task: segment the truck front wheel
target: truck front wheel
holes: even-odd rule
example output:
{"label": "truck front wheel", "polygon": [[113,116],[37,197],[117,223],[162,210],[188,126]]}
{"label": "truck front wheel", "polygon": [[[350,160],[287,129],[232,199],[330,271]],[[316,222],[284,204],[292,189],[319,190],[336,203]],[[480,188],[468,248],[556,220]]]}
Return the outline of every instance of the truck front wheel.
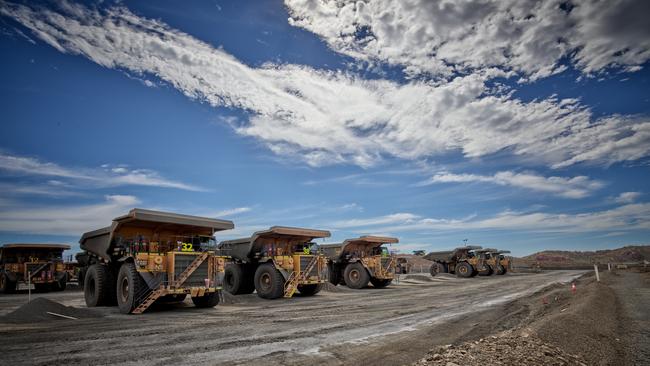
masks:
{"label": "truck front wheel", "polygon": [[255,288],[259,297],[267,299],[274,299],[282,297],[284,292],[284,280],[281,273],[270,263],[266,263],[259,266],[256,271],[254,278]]}
{"label": "truck front wheel", "polygon": [[16,283],[10,280],[8,275],[6,273],[2,273],[1,275],[0,273],[0,289],[1,289],[3,293],[7,294],[14,293],[16,289]]}
{"label": "truck front wheel", "polygon": [[344,276],[346,285],[350,288],[356,289],[360,289],[366,287],[370,280],[370,276],[368,272],[364,266],[360,262],[356,262],[347,265],[344,272]]}
{"label": "truck front wheel", "polygon": [[392,279],[383,279],[371,278],[370,282],[372,283],[375,288],[383,288],[391,284],[392,283]]}
{"label": "truck front wheel", "polygon": [[125,262],[120,268],[117,280],[117,302],[121,313],[129,314],[139,305],[139,301],[144,298],[147,290],[146,285],[138,273],[135,266],[132,262]]}
{"label": "truck front wheel", "polygon": [[461,262],[456,265],[456,266],[455,270],[458,277],[468,278],[472,276],[474,272],[473,268],[469,263],[465,262]]}

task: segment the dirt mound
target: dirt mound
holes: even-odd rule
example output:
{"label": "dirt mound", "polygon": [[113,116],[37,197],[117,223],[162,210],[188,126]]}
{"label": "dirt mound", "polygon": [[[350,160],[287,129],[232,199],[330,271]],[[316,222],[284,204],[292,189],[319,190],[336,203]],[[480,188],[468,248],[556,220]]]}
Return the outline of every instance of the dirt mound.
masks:
{"label": "dirt mound", "polygon": [[343,285],[336,286],[329,282],[325,282],[322,287],[322,291],[333,292],[347,292],[351,290],[347,287]]}
{"label": "dirt mound", "polygon": [[230,293],[224,290],[220,292],[220,302],[223,304],[229,304],[227,305],[241,303],[240,299],[237,296]]}
{"label": "dirt mound", "polygon": [[22,306],[10,313],[0,318],[0,321],[10,323],[29,323],[53,320],[66,320],[64,318],[49,314],[48,312],[59,314],[79,319],[94,318],[102,317],[103,315],[97,312],[88,309],[84,309],[66,306],[48,299],[40,297]]}
{"label": "dirt mound", "polygon": [[560,348],[545,342],[534,336],[525,336],[504,333],[498,336],[493,336],[472,342],[466,342],[456,346],[452,345],[444,346],[430,352],[423,359],[413,364],[417,366],[426,366],[439,365],[448,366],[471,365],[491,365],[497,360],[499,364],[512,365],[587,365],[586,361],[579,356],[567,353]]}
{"label": "dirt mound", "polygon": [[411,280],[423,282],[429,282],[433,281],[433,278],[429,275],[411,274],[409,274],[402,278],[405,280]]}

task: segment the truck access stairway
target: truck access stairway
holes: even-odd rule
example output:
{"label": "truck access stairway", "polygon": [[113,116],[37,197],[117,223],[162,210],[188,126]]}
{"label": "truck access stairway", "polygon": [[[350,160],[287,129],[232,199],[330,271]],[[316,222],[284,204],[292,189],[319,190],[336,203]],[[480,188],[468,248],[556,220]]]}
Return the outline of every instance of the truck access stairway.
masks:
{"label": "truck access stairway", "polygon": [[[180,287],[199,266],[208,258],[209,252],[206,251],[196,258],[181,274],[176,280],[176,281],[172,283],[172,287]],[[147,310],[156,300],[167,293],[167,292],[164,286],[159,286],[158,288],[150,292],[145,298],[132,312],[134,314],[140,314]]]}
{"label": "truck access stairway", "polygon": [[315,265],[318,261],[318,256],[313,256],[312,260],[309,263],[305,270],[301,270],[299,275],[296,275],[297,272],[292,272],[285,286],[285,290],[284,295],[285,298],[291,298],[295,293],[297,289],[299,283],[305,280]]}

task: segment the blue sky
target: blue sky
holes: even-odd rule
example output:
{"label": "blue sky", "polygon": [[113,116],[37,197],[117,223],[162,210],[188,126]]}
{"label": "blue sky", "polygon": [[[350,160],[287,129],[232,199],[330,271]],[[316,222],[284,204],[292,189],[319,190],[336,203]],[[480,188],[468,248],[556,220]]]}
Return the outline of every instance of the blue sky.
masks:
{"label": "blue sky", "polygon": [[290,1],[249,2],[203,1],[173,2],[0,2],[0,106],[0,242],[37,241],[76,243],[82,232],[97,229],[134,206],[231,219],[237,228],[217,238],[239,237],[275,224],[330,229],[335,241],[367,233],[399,236],[402,252],[456,247],[463,239],[486,246],[510,249],[518,256],[545,249],[588,250],[649,243],[650,211],[648,196],[650,141],[650,30],[641,16],[648,6],[642,1],[585,2],[569,11],[557,2],[538,2],[526,7],[515,2],[451,3],[378,1],[337,6],[332,2]]}

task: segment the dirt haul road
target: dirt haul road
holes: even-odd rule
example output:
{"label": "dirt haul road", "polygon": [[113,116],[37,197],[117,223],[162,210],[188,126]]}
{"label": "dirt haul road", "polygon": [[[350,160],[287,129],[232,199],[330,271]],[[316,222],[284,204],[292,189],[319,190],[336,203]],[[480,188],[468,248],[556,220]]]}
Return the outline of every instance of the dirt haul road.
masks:
{"label": "dirt haul road", "polygon": [[[399,283],[384,289],[349,290],[340,286],[333,292],[324,291],[313,297],[298,297],[271,301],[259,299],[255,294],[236,296],[233,304],[221,304],[213,309],[194,309],[189,302],[174,306],[159,307],[142,315],[120,315],[115,308],[98,308],[105,316],[101,318],[78,320],[58,320],[28,324],[0,324],[0,335],[11,342],[0,342],[0,363],[8,365],[93,364],[157,365],[166,364],[258,364],[263,358],[264,364],[380,364],[385,365],[410,363],[420,358],[435,344],[448,344],[469,334],[480,336],[499,328],[508,327],[508,318],[518,315],[504,313],[508,307],[503,305],[559,282],[567,283],[584,273],[575,271],[556,271],[536,274],[519,274],[461,279],[449,276],[406,275]],[[78,292],[39,294],[69,306],[83,306],[82,293]],[[0,296],[0,316],[8,313],[26,301],[26,294]]]}

